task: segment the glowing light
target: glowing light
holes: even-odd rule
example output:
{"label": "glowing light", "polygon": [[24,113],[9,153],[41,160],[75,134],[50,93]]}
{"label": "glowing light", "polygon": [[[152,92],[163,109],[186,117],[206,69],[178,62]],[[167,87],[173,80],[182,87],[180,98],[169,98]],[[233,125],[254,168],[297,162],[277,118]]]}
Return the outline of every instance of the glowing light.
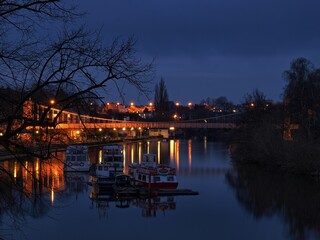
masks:
{"label": "glowing light", "polygon": [[103,152],[101,148],[99,151],[99,162],[101,165],[102,161],[102,157],[103,153],[102,155]]}
{"label": "glowing light", "polygon": [[189,107],[193,105],[192,104],[190,101],[188,104]]}
{"label": "glowing light", "polygon": [[50,101],[51,106],[52,105],[55,104],[55,100],[53,99],[51,100]]}
{"label": "glowing light", "polygon": [[100,133],[102,130],[102,128],[99,128]]}
{"label": "glowing light", "polygon": [[111,105],[109,104],[111,103],[107,102],[107,106]]}
{"label": "glowing light", "polygon": [[131,149],[131,163],[135,162],[134,161],[134,148],[132,144]]}
{"label": "glowing light", "polygon": [[[76,134],[80,134],[80,131],[78,130],[77,129]],[[100,131],[100,130],[99,129],[99,131]]]}
{"label": "glowing light", "polygon": [[142,146],[141,142],[139,142],[138,149],[138,162],[141,163],[142,157],[142,149],[141,144]]}
{"label": "glowing light", "polygon": [[161,161],[160,162],[161,158],[160,160],[161,155],[160,157],[161,147],[161,143],[162,142],[158,141],[158,150],[157,148],[158,152],[157,156],[158,162],[159,165]]}
{"label": "glowing light", "polygon": [[132,102],[131,101],[130,106],[134,106],[134,102]]}
{"label": "glowing light", "polygon": [[14,162],[14,178],[18,177],[17,176],[17,164],[18,163]]}
{"label": "glowing light", "polygon": [[253,103],[251,103],[250,106],[253,107],[256,105]]}
{"label": "glowing light", "polygon": [[127,130],[125,129],[127,128],[122,128],[123,131]]}
{"label": "glowing light", "polygon": [[191,171],[192,161],[192,140],[188,140],[188,158],[189,172]]}
{"label": "glowing light", "polygon": [[153,106],[153,103],[151,102],[150,101],[149,106]]}
{"label": "glowing light", "polygon": [[180,142],[178,139],[175,143],[175,153],[176,165],[177,171],[179,171],[180,161]]}
{"label": "glowing light", "polygon": [[118,106],[121,104],[118,102],[115,104]]}
{"label": "glowing light", "polygon": [[173,117],[175,119],[178,117],[177,114],[174,114]]}
{"label": "glowing light", "polygon": [[174,140],[170,140],[170,151],[169,149],[170,153],[170,161],[174,161],[174,153],[175,151],[174,146],[175,148]]}
{"label": "glowing light", "polygon": [[54,190],[52,186],[51,191],[51,202],[53,205],[55,197],[54,194]]}
{"label": "glowing light", "polygon": [[39,134],[39,131],[37,129],[35,133],[38,134]]}
{"label": "glowing light", "polygon": [[176,102],[176,106],[180,106],[180,103],[178,102]]}
{"label": "glowing light", "polygon": [[112,129],[115,131],[118,129],[114,128]]}
{"label": "glowing light", "polygon": [[3,133],[1,131],[0,136],[3,136]]}
{"label": "glowing light", "polygon": [[131,131],[135,130],[133,129],[135,128],[131,127]]}
{"label": "glowing light", "polygon": [[171,130],[171,131],[175,130],[175,127],[170,127],[169,130]]}

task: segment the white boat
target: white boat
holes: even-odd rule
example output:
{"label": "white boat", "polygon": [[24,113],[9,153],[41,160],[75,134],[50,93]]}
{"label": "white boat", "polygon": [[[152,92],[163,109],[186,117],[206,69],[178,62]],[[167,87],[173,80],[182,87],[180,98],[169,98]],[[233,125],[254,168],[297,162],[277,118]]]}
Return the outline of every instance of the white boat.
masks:
{"label": "white boat", "polygon": [[67,147],[65,155],[64,166],[64,171],[73,172],[81,172],[79,171],[85,172],[89,171],[90,167],[90,163],[88,155],[88,146],[84,145],[71,145]]}
{"label": "white boat", "polygon": [[123,148],[121,145],[108,145],[103,147],[102,152],[102,156],[101,161],[93,166],[93,172],[91,176],[90,177],[89,182],[93,184],[97,183],[99,184],[110,185],[110,189],[111,188],[115,181],[115,177],[120,174],[123,174],[124,163]]}
{"label": "white boat", "polygon": [[137,163],[129,164],[129,173],[134,180],[135,184],[150,188],[159,189],[176,189],[178,185],[178,182],[175,168],[171,167],[167,165],[157,163],[157,159],[155,154],[144,154],[142,160],[140,164]]}

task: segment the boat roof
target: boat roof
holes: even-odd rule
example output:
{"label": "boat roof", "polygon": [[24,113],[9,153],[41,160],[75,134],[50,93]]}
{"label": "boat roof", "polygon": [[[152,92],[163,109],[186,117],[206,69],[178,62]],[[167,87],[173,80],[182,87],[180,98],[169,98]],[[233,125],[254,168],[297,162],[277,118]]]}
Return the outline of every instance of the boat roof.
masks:
{"label": "boat roof", "polygon": [[121,145],[107,145],[103,146],[103,149],[123,149],[123,146]]}
{"label": "boat roof", "polygon": [[85,149],[83,150],[88,149],[88,146],[86,145],[70,145],[66,147],[68,148],[66,149],[71,149],[69,150],[74,149],[80,150],[78,149]]}

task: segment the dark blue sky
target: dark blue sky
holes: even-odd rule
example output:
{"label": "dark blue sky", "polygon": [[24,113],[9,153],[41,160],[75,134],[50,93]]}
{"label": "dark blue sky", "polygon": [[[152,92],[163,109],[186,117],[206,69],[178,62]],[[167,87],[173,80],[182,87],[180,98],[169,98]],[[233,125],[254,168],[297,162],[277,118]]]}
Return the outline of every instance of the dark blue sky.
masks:
{"label": "dark blue sky", "polygon": [[[126,37],[134,35],[138,41],[137,47],[139,56],[146,61],[155,58],[156,75],[154,81],[158,82],[162,76],[166,83],[170,100],[179,101],[184,104],[189,101],[197,103],[208,97],[213,98],[224,96],[235,103],[241,102],[245,94],[249,93],[256,89],[261,91],[269,98],[275,101],[280,101],[285,82],[282,77],[283,71],[288,69],[292,60],[298,57],[305,57],[314,63],[316,67],[320,67],[320,0],[314,0],[164,0],[160,1],[148,0],[96,0],[90,1],[78,0],[79,7],[87,12],[86,21],[89,28],[103,26],[102,35],[106,43],[118,36]],[[125,97],[127,102],[133,101],[144,103],[147,99],[125,85],[126,93]],[[118,94],[110,92],[109,98],[114,101],[118,98]],[[152,91],[155,85],[151,85]]]}

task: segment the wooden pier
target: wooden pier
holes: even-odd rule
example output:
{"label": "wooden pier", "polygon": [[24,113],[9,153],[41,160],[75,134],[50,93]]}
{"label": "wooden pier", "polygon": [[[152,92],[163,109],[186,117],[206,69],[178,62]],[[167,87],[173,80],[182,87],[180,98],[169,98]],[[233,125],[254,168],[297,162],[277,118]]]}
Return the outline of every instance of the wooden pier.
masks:
{"label": "wooden pier", "polygon": [[104,195],[112,195],[118,198],[144,198],[160,196],[167,196],[188,195],[197,195],[200,193],[199,192],[188,189],[151,189],[143,187],[137,186],[130,186],[120,187],[112,186],[114,187],[107,186],[107,187],[102,184],[92,184],[93,190],[92,192],[93,196]]}

